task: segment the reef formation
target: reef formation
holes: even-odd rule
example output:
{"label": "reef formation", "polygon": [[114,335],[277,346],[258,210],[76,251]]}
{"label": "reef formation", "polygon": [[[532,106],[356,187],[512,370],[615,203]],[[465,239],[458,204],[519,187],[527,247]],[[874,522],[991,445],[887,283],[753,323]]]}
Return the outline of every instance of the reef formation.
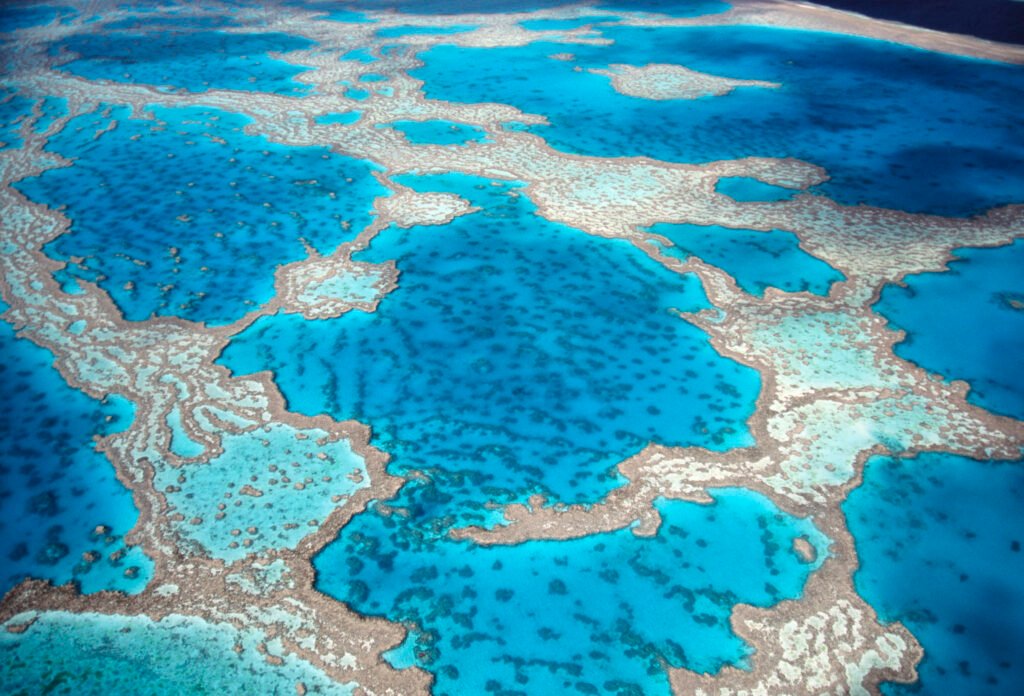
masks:
{"label": "reef formation", "polygon": [[[659,534],[661,499],[711,503],[716,489],[744,488],[764,495],[783,513],[811,520],[828,542],[793,541],[793,552],[814,566],[801,595],[766,607],[735,604],[729,625],[751,647],[749,663],[706,674],[665,662],[663,673],[677,694],[876,693],[882,681],[914,682],[923,648],[903,624],[885,623],[855,589],[858,553],[841,506],[874,455],[946,452],[986,460],[1018,460],[1024,443],[1024,423],[968,402],[969,384],[943,378],[896,355],[893,347],[906,337],[874,310],[884,288],[915,274],[944,271],[958,247],[1001,247],[1024,235],[1024,201],[961,218],[839,203],[816,190],[831,174],[812,162],[764,155],[684,164],[645,156],[607,157],[556,150],[543,137],[547,116],[500,103],[466,103],[430,98],[416,72],[423,53],[437,46],[476,48],[538,47],[557,62],[572,64],[580,47],[613,46],[609,28],[769,26],[881,39],[957,56],[1021,65],[1024,49],[868,19],[801,3],[754,0],[695,17],[576,5],[520,12],[437,14],[369,10],[333,17],[325,10],[284,2],[251,6],[213,2],[148,11],[113,2],[67,2],[55,15],[2,34],[6,100],[24,103],[0,153],[3,317],[24,339],[50,351],[65,383],[98,400],[121,396],[135,407],[128,427],[95,439],[140,512],[125,541],[152,560],[152,573],[134,595],[26,579],[8,592],[1,605],[4,688],[97,662],[28,657],[71,634],[82,653],[103,639],[125,652],[171,640],[199,645],[211,675],[240,659],[259,690],[404,694],[430,692],[433,676],[420,665],[396,666],[381,656],[403,643],[410,625],[361,614],[317,588],[312,559],[372,504],[382,510],[416,474],[394,470],[365,422],[295,412],[269,371],[238,375],[217,361],[231,342],[265,318],[290,314],[321,322],[353,312],[372,313],[402,286],[401,260],[376,263],[359,258],[386,229],[426,232],[482,210],[458,193],[421,190],[406,178],[455,173],[518,185],[508,195],[528,197],[538,217],[577,234],[626,243],[666,273],[698,280],[709,307],[673,315],[705,333],[716,353],[758,373],[761,387],[747,427],[751,444],[722,450],[650,442],[615,467],[622,483],[598,501],[564,502],[536,490],[522,501],[494,500],[489,523],[448,525],[446,537],[482,547],[573,539],[625,529],[642,538]],[[79,234],[72,210],[35,200],[31,181],[80,166],[79,153],[54,150],[53,141],[77,127],[83,152],[135,121],[156,132],[179,127],[170,114],[197,108],[245,117],[241,132],[227,136],[203,125],[209,146],[237,147],[233,138],[264,138],[267,147],[325,148],[323,155],[368,163],[366,204],[347,220],[316,218],[332,244],[301,238],[303,253],[265,269],[241,256],[237,265],[268,274],[266,298],[219,318],[194,316],[168,302],[148,318],[129,320],[125,309],[139,281],[66,275],[90,259],[52,257],[57,240]],[[88,41],[109,31],[169,29],[192,35],[214,32],[221,51],[239,36],[292,37],[302,45],[266,54],[285,76],[232,81],[197,69],[183,84],[166,84],[146,67],[86,58]],[[767,287],[761,295],[746,292],[729,272],[694,255],[674,254],[677,243],[660,232],[665,223],[795,235],[800,249],[842,275],[824,294]],[[779,82],[720,76],[674,64],[627,65],[628,53],[603,68],[580,68],[633,99],[690,102],[787,89]],[[164,298],[201,275],[175,237],[166,237],[168,271],[155,282]],[[444,145],[418,141],[395,123],[468,126],[482,136]],[[748,179],[792,192],[780,200],[737,200],[717,188],[730,177]],[[202,214],[182,195],[175,230],[184,237],[214,234],[193,224]],[[156,676],[171,685],[191,668],[171,662]],[[318,189],[319,200],[336,201],[345,191]],[[155,272],[143,258],[139,278]]]}

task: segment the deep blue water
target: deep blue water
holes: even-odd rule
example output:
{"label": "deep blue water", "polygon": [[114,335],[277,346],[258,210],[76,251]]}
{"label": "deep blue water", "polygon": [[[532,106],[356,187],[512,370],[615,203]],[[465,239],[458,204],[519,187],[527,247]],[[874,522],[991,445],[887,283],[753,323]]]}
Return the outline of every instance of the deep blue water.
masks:
{"label": "deep blue water", "polygon": [[924,3],[917,0],[822,0],[821,4],[874,17],[960,34],[967,34],[995,41],[1024,43],[1024,5],[1018,0],[930,0]]}
{"label": "deep blue water", "polygon": [[75,9],[67,6],[47,5],[39,5],[11,6],[6,3],[0,7],[0,32],[9,32],[24,28],[46,25],[61,15],[67,16],[77,14]]}
{"label": "deep blue water", "polygon": [[[213,323],[227,323],[272,297],[275,266],[306,257],[301,237],[325,254],[369,224],[372,199],[386,190],[370,176],[372,164],[333,153],[326,147],[295,148],[274,144],[264,137],[243,134],[246,117],[201,107],[167,109],[155,106],[153,113],[168,125],[161,129],[155,122],[128,119],[125,109],[115,109],[111,117],[121,119],[116,129],[94,141],[93,134],[109,122],[98,114],[79,116],[49,142],[51,150],[77,158],[73,167],[51,170],[17,185],[31,199],[53,205],[66,204],[73,229],[50,244],[46,252],[55,258],[86,257],[84,270],[73,263],[64,275],[99,281],[130,320],[142,320],[154,313]],[[147,176],[140,180],[138,162],[146,162]]]}
{"label": "deep blue water", "polygon": [[[538,43],[523,47],[490,49],[438,46],[420,54],[426,65],[412,73],[424,81],[428,97],[461,102],[501,102],[547,116],[553,125],[531,127],[558,150],[601,156],[647,155],[667,161],[698,162],[754,156],[798,157],[825,167],[833,178],[816,189],[845,204],[864,202],[904,210],[964,215],[1021,199],[1024,188],[1024,130],[1019,127],[1020,106],[1024,103],[1024,73],[1013,66],[949,57],[883,42],[817,33],[753,27],[655,28],[606,27],[601,31],[616,42],[610,47]],[[678,64],[717,75],[783,83],[782,89],[741,88],[726,96],[691,100],[650,101],[616,94],[606,77],[573,71],[574,66],[601,67],[613,62]],[[575,62],[550,60],[547,56],[568,50],[578,56]]]}
{"label": "deep blue water", "polygon": [[380,263],[397,258],[400,288],[382,300],[376,314],[354,312],[335,320],[309,322],[291,314],[264,318],[233,339],[220,360],[237,373],[272,369],[291,409],[308,414],[326,413],[370,423],[377,443],[394,455],[397,470],[426,469],[444,477],[445,506],[463,513],[494,497],[520,497],[530,491],[547,489],[563,500],[596,500],[617,483],[608,470],[650,441],[724,449],[752,442],[744,424],[760,388],[757,372],[716,355],[700,331],[669,313],[672,307],[691,311],[708,305],[694,277],[672,274],[623,241],[601,240],[535,216],[533,205],[511,187],[458,175],[399,179],[422,190],[453,190],[486,209],[445,226],[385,230],[361,259]]}
{"label": "deep blue water", "polygon": [[303,69],[269,57],[268,52],[285,52],[309,48],[315,45],[307,39],[280,33],[238,34],[215,31],[150,31],[146,33],[114,32],[73,36],[55,45],[80,54],[78,59],[59,68],[90,80],[108,80],[159,85],[172,91],[177,88],[200,93],[214,88],[296,95],[310,92],[310,86],[292,80]]}
{"label": "deep blue water", "polygon": [[886,694],[941,694],[951,696],[983,694],[1014,694],[1024,692],[1024,565],[1024,519],[1019,512],[1024,501],[1024,469],[1021,462],[992,464],[946,454],[929,453],[905,460],[876,457],[867,462],[863,485],[851,493],[844,507],[862,564],[854,579],[858,590],[878,611],[883,621],[903,621],[926,650],[918,684],[909,686],[886,685]]}
{"label": "deep blue water", "polygon": [[[59,585],[75,579],[85,593],[111,588],[134,592],[142,589],[151,573],[151,564],[138,548],[127,549],[122,538],[134,525],[139,514],[129,493],[117,479],[109,459],[93,449],[92,437],[124,430],[134,416],[129,403],[112,399],[102,404],[68,386],[52,366],[54,355],[26,340],[16,338],[11,325],[0,321],[0,510],[0,596],[27,576],[48,579]],[[101,535],[93,534],[98,525],[108,525],[111,531]],[[94,562],[84,561],[83,554],[92,551],[98,556]],[[135,580],[123,574],[130,568],[138,570]]]}
{"label": "deep blue water", "polygon": [[954,254],[962,259],[951,263],[947,272],[921,274],[907,277],[907,288],[888,286],[873,309],[887,318],[893,326],[907,331],[907,339],[895,347],[897,355],[950,379],[964,379],[972,386],[968,401],[998,413],[1024,420],[1024,239],[1011,245],[992,249],[959,249]]}
{"label": "deep blue water", "polygon": [[231,16],[223,15],[191,16],[184,12],[173,16],[143,15],[124,19],[104,25],[105,31],[127,29],[137,32],[142,31],[150,32],[156,30],[164,29],[179,32],[186,29],[214,29],[229,26],[237,26],[238,24]]}
{"label": "deep blue water", "polygon": [[811,568],[791,550],[793,538],[803,534],[820,542],[812,523],[783,515],[766,499],[743,490],[719,491],[714,505],[659,501],[663,524],[656,538],[636,538],[628,529],[562,542],[529,542],[509,547],[483,547],[455,541],[420,523],[424,502],[419,483],[408,486],[395,504],[399,513],[408,506],[411,520],[369,512],[355,518],[315,560],[318,588],[349,603],[360,612],[416,625],[408,643],[389,657],[399,665],[416,663],[436,674],[435,694],[529,693],[534,694],[666,694],[670,691],[661,661],[702,671],[716,671],[724,664],[742,663],[750,650],[730,630],[727,617],[737,602],[769,605],[798,595]]}
{"label": "deep blue water", "polygon": [[0,150],[20,147],[23,138],[19,135],[20,119],[30,112],[33,102],[9,89],[0,88]]}
{"label": "deep blue water", "polygon": [[666,253],[684,259],[692,255],[721,268],[734,277],[741,288],[749,293],[762,296],[766,287],[773,286],[790,292],[805,291],[826,296],[832,283],[843,280],[844,276],[826,263],[799,249],[799,240],[793,233],[777,230],[766,232],[721,227],[662,223],[649,228],[653,232],[669,238],[675,246],[667,248]]}

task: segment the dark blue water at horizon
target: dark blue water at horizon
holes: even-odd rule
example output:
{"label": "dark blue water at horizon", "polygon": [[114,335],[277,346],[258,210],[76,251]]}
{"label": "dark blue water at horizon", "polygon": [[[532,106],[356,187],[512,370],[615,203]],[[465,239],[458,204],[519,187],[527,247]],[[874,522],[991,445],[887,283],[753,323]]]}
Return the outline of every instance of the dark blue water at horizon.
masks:
{"label": "dark blue water at horizon", "polygon": [[918,0],[821,0],[819,4],[872,17],[958,34],[965,34],[993,41],[1024,43],[1024,5],[1018,0],[933,0],[923,3]]}

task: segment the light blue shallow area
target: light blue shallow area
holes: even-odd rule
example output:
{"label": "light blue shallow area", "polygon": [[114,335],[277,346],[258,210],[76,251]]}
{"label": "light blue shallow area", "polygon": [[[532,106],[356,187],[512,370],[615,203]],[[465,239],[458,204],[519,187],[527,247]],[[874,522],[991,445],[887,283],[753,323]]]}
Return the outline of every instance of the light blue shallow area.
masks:
{"label": "light blue shallow area", "polygon": [[330,125],[335,124],[346,125],[350,125],[358,121],[362,115],[362,111],[351,111],[347,112],[321,115],[314,118],[315,123],[323,125]]}
{"label": "light blue shallow area", "polygon": [[193,92],[204,92],[211,89],[225,89],[295,95],[309,92],[311,87],[292,79],[304,69],[267,56],[270,51],[282,53],[313,47],[313,43],[306,39],[281,33],[241,34],[203,30],[197,31],[105,32],[73,36],[55,45],[80,54],[79,58],[59,68],[87,79],[150,84],[169,90],[182,89]]}
{"label": "light blue shallow area", "polygon": [[[416,625],[412,638],[393,658],[400,663],[412,661],[436,674],[435,694],[527,693],[532,694],[669,694],[664,664],[714,672],[726,664],[744,664],[750,649],[730,631],[728,619],[734,605],[741,602],[764,606],[799,595],[812,566],[801,561],[791,549],[793,538],[802,535],[822,543],[811,522],[782,515],[766,498],[743,490],[718,491],[713,505],[658,501],[663,523],[656,537],[637,538],[628,529],[566,541],[535,541],[512,546],[483,547],[453,540],[434,528],[414,524],[431,500],[421,492],[432,484],[413,483],[404,490],[391,517],[371,511],[355,518],[315,560],[319,589],[345,601],[360,612]],[[413,520],[398,517],[408,505]]]}
{"label": "light blue shallow area", "polygon": [[887,318],[893,326],[907,331],[907,338],[895,347],[897,355],[950,379],[964,379],[971,385],[968,401],[997,413],[1024,420],[1024,239],[1011,245],[992,249],[959,249],[954,252],[960,259],[950,263],[947,272],[919,274],[906,278],[907,287],[887,286],[874,309]]}
{"label": "light blue shallow area", "polygon": [[262,318],[232,340],[220,360],[238,374],[272,369],[291,409],[308,414],[328,413],[339,419],[354,418],[371,425],[376,443],[393,454],[396,470],[428,470],[442,477],[448,503],[474,522],[489,519],[481,504],[494,497],[520,498],[533,491],[549,491],[562,500],[597,500],[617,483],[611,467],[651,441],[725,449],[753,442],[745,424],[761,386],[757,372],[721,357],[710,347],[705,334],[672,314],[672,308],[691,311],[708,306],[695,277],[673,274],[624,241],[599,239],[539,218],[518,188],[460,175],[401,179],[419,190],[453,190],[485,210],[440,227],[390,228],[377,237],[361,261],[397,261],[400,288],[384,298],[375,314],[354,312],[337,319],[311,322],[293,314]]}
{"label": "light blue shallow area", "polygon": [[379,60],[366,48],[356,48],[341,56],[341,60],[352,60],[365,63],[370,63]]}
{"label": "light blue shallow area", "polygon": [[1020,580],[1024,575],[1024,519],[1019,512],[1024,501],[1024,462],[1000,463],[981,462],[948,454],[928,453],[904,461],[877,457],[867,463],[863,484],[852,492],[843,507],[862,563],[854,579],[859,593],[875,607],[884,621],[902,621],[921,642],[926,656],[919,667],[920,683],[911,686],[884,685],[883,692],[892,696],[904,694],[942,694],[952,696],[1024,693],[1024,587]]}
{"label": "light blue shallow area", "polygon": [[471,31],[477,28],[477,25],[422,26],[406,25],[400,25],[380,29],[376,32],[378,36],[385,38],[393,38],[414,35],[443,35],[461,33]]}
{"label": "light blue shallow area", "polygon": [[[77,159],[72,167],[51,170],[16,185],[31,199],[52,205],[65,205],[73,227],[45,249],[53,258],[85,257],[83,264],[71,264],[61,279],[71,276],[99,281],[130,320],[143,320],[155,313],[214,323],[228,323],[272,297],[275,266],[306,257],[302,238],[325,254],[369,224],[372,198],[387,192],[370,174],[371,164],[332,153],[325,147],[293,148],[272,143],[264,137],[244,134],[248,118],[204,107],[152,108],[159,122],[129,119],[126,108],[114,109],[110,117],[120,121],[114,130],[95,139],[95,133],[110,124],[100,113],[78,117],[49,142],[49,149]],[[145,177],[140,176],[140,163],[144,163]]]}
{"label": "light blue shallow area", "polygon": [[367,17],[364,13],[348,10],[334,10],[324,18],[328,20],[345,23],[371,23],[375,21]]}
{"label": "light blue shallow area", "polygon": [[666,248],[666,253],[685,259],[690,256],[696,256],[713,265],[720,267],[734,277],[741,288],[751,294],[762,296],[769,285],[791,292],[806,291],[825,296],[833,282],[843,280],[844,276],[829,265],[799,248],[799,240],[793,233],[777,230],[766,232],[710,226],[662,223],[651,227],[650,231],[668,238],[675,246]]}
{"label": "light blue shallow area", "polygon": [[402,132],[412,144],[461,145],[471,142],[486,141],[486,133],[482,128],[444,120],[433,120],[429,121],[395,121],[388,125]]}
{"label": "light blue shallow area", "polygon": [[[135,593],[144,587],[152,571],[151,561],[136,547],[126,547],[122,536],[132,529],[139,515],[129,491],[117,480],[112,463],[94,448],[93,437],[126,429],[134,416],[130,403],[111,398],[101,403],[68,386],[53,367],[53,354],[15,335],[9,324],[0,321],[0,511],[0,596],[26,577],[44,578],[58,584],[77,580],[83,593],[114,589]],[[89,563],[82,556],[93,551],[98,559]],[[96,527],[107,524],[110,531],[97,535]],[[124,576],[130,567],[137,578]]]}
{"label": "light blue shallow area", "polygon": [[351,696],[355,683],[340,684],[292,653],[278,655],[276,645],[268,650],[279,662],[273,665],[267,660],[266,635],[254,630],[240,630],[227,623],[211,624],[194,617],[172,614],[156,622],[143,615],[129,616],[55,611],[43,613],[22,633],[0,632],[0,692],[14,696],[32,696],[49,693],[84,695],[116,694],[252,694],[286,696],[296,693],[296,684],[301,682],[309,695]]}
{"label": "light blue shallow area", "polygon": [[716,191],[730,197],[739,202],[788,200],[794,196],[796,191],[779,186],[765,183],[756,179],[745,177],[723,177],[718,180]]}
{"label": "light blue shallow area", "polygon": [[[1019,127],[1020,104],[1024,102],[1024,73],[1019,67],[950,57],[879,41],[764,27],[706,27],[672,28],[601,27],[601,34],[616,41],[612,47],[539,43],[513,48],[466,48],[440,45],[420,54],[426,65],[413,71],[430,98],[464,102],[501,102],[548,117],[552,125],[531,127],[554,147],[568,152],[611,157],[645,155],[668,161],[699,162],[753,156],[797,157],[825,167],[832,177],[817,190],[845,204],[864,202],[904,210],[964,215],[1021,199],[1024,188],[1024,130]],[[741,88],[726,96],[692,100],[651,101],[617,94],[607,77],[573,69],[621,64],[674,63],[715,75],[782,83],[782,89]],[[547,56],[568,51],[577,56],[575,61],[552,60]]]}

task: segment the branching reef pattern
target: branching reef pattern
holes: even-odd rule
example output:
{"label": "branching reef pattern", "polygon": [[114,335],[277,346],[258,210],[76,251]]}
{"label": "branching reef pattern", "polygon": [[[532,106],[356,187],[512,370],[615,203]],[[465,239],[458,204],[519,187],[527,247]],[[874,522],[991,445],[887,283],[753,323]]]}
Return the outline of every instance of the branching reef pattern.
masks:
{"label": "branching reef pattern", "polygon": [[[98,399],[117,394],[135,405],[130,427],[96,440],[141,513],[127,540],[153,560],[153,577],[138,594],[82,592],[29,578],[8,593],[0,606],[6,643],[45,644],[66,632],[147,635],[155,643],[173,636],[235,650],[268,690],[411,695],[431,690],[431,674],[417,667],[395,668],[381,655],[404,641],[405,626],[363,616],[315,589],[311,559],[373,501],[390,500],[403,485],[364,423],[291,413],[270,373],[236,376],[215,361],[231,339],[263,317],[286,312],[318,322],[352,312],[374,312],[389,293],[402,291],[396,264],[353,259],[389,226],[445,225],[478,209],[456,194],[417,192],[396,177],[452,172],[518,183],[541,217],[596,237],[624,240],[670,272],[697,277],[712,308],[677,315],[705,332],[716,352],[760,373],[761,391],[748,425],[755,444],[722,452],[652,443],[616,467],[626,482],[595,505],[569,504],[539,496],[504,507],[502,524],[455,527],[450,536],[484,546],[575,538],[628,527],[638,536],[656,535],[661,521],[654,502],[668,498],[706,503],[713,489],[744,487],[767,496],[783,511],[812,519],[830,542],[801,596],[767,608],[736,605],[731,628],[754,648],[750,666],[706,675],[666,665],[674,692],[703,694],[876,693],[882,680],[913,682],[923,650],[901,624],[884,624],[853,587],[858,558],[840,506],[872,455],[945,451],[983,459],[1018,459],[1024,444],[1024,423],[970,404],[967,383],[945,380],[895,355],[892,347],[904,337],[872,310],[883,288],[913,274],[943,270],[957,247],[996,247],[1024,235],[1024,201],[963,219],[838,203],[811,190],[830,174],[810,161],[757,157],[685,165],[642,157],[603,158],[558,151],[527,127],[546,124],[546,117],[499,103],[459,103],[430,99],[410,72],[422,65],[418,55],[434,46],[509,47],[545,42],[564,46],[552,59],[572,62],[575,47],[608,44],[605,26],[780,26],[884,39],[953,55],[1024,64],[1024,49],[875,21],[802,3],[749,0],[716,14],[682,17],[575,5],[517,13],[434,15],[365,11],[365,21],[331,21],[325,12],[288,3],[241,6],[214,2],[148,12],[117,2],[71,0],[52,20],[4,33],[5,90],[31,104],[0,156],[0,259],[5,320],[25,339],[50,350],[66,383]],[[52,139],[85,114],[106,119],[92,139],[115,137],[119,113],[163,127],[156,109],[195,106],[245,116],[245,134],[287,147],[319,147],[369,163],[381,192],[372,202],[370,223],[328,252],[304,241],[307,256],[277,265],[271,298],[223,324],[163,316],[129,322],[100,281],[61,282],[65,263],[48,256],[47,247],[72,229],[64,210],[29,200],[18,183],[76,163],[47,148]],[[218,87],[186,89],[132,79],[87,78],[66,69],[78,57],[64,42],[159,18],[197,23],[231,17],[218,33],[298,36],[312,47],[270,54],[296,71],[292,93]],[[654,229],[663,222],[794,234],[801,249],[844,275],[824,296],[769,288],[760,296],[749,294],[724,270],[693,256],[671,255],[672,241]],[[707,74],[678,64],[617,65],[589,72],[608,79],[616,91],[640,99],[714,99],[738,90],[779,90],[784,84]],[[391,124],[435,121],[471,126],[484,136],[456,145],[420,144]],[[746,177],[796,192],[784,201],[738,201],[716,190],[721,178]],[[47,114],[47,98],[66,99],[63,113]],[[537,19],[572,28],[524,28]],[[13,684],[18,670],[8,664],[0,683]]]}

